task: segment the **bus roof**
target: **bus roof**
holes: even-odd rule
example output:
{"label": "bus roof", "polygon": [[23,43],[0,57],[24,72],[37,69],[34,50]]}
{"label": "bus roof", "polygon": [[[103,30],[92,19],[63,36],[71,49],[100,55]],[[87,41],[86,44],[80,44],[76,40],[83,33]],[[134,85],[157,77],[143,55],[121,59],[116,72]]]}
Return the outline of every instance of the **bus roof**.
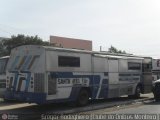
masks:
{"label": "bus roof", "polygon": [[143,56],[139,56],[131,54],[124,54],[116,53],[112,53],[105,51],[107,52],[102,51],[104,52],[98,51],[89,51],[85,50],[73,49],[63,48],[55,47],[47,46],[43,46],[45,49],[50,50],[66,51],[73,52],[86,53],[95,55],[95,54],[99,55],[98,54],[103,56],[104,55],[108,55],[108,57],[111,56],[109,57],[113,56],[111,57],[115,56],[113,57],[117,56],[117,59],[119,57],[120,58],[124,57],[122,56],[133,58],[142,59],[146,58],[150,58],[152,57]]}
{"label": "bus roof", "polygon": [[115,59],[113,58],[118,59],[132,59],[143,60],[145,58],[138,57],[134,57],[122,56],[108,55],[106,55],[94,54],[94,56],[101,57],[111,58]]}
{"label": "bus roof", "polygon": [[46,46],[34,45],[22,45],[24,46],[20,46],[13,49],[18,49],[26,47],[32,48],[33,46],[33,48],[37,47],[38,48],[42,48],[43,50],[43,48],[47,50],[52,50],[50,51],[54,50],[55,52],[55,50],[60,51],[65,51],[72,52],[83,53],[95,55],[94,54],[104,55],[117,56],[118,57],[119,56],[123,57],[122,56],[134,58],[140,59],[141,58],[152,58],[150,57],[145,56],[141,56],[130,54],[126,54],[112,53],[105,51],[107,52],[102,51],[104,52],[98,51],[93,51],[83,50],[75,49],[63,48],[50,46]]}

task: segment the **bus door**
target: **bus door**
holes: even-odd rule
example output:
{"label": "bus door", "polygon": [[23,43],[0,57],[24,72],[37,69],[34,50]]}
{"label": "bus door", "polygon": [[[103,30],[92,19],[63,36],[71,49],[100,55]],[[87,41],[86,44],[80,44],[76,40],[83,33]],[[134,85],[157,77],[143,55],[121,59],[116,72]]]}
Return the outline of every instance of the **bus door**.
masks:
{"label": "bus door", "polygon": [[152,58],[144,58],[142,65],[142,93],[147,93],[151,92],[152,88]]}
{"label": "bus door", "polygon": [[108,58],[108,63],[109,71],[108,76],[109,74],[109,90],[108,94],[109,92],[108,97],[110,98],[114,97],[118,97],[119,95],[119,69],[118,71],[119,67],[118,69],[119,64],[118,66],[119,62],[118,64],[118,59],[114,58]]}

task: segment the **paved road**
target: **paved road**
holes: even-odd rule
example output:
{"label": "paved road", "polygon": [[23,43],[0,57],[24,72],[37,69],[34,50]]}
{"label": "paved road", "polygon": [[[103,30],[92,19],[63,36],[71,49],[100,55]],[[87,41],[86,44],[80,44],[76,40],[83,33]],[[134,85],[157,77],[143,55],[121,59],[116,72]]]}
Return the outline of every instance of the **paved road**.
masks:
{"label": "paved road", "polygon": [[153,102],[149,103],[146,103],[142,105],[139,105],[131,106],[125,109],[121,109],[110,112],[108,113],[113,113],[120,114],[118,113],[122,114],[124,113],[127,114],[142,114],[140,113],[145,114],[160,114],[160,102]]}
{"label": "paved road", "polygon": [[[73,104],[69,103],[50,104],[46,105],[41,105],[25,103],[11,102],[12,103],[0,102],[0,113],[4,112],[8,113],[12,112],[13,113],[19,113],[23,112],[28,113],[35,113],[33,112],[38,113],[36,112],[41,113],[48,112],[57,113],[57,111],[66,111],[71,110],[79,107],[75,107]],[[105,99],[91,101],[90,104],[84,107],[80,107],[80,109],[87,109],[89,107],[102,106],[107,105],[112,107],[112,106],[120,104],[124,102],[124,104],[131,101],[131,102],[135,100],[148,99],[150,96],[152,99],[153,95],[151,94],[145,94],[147,95],[143,95],[140,99],[131,99],[125,96],[124,97],[109,99],[103,100]]]}
{"label": "paved road", "polygon": [[[52,113],[52,114],[60,112],[60,113],[64,111],[68,111],[72,113],[73,109],[76,112],[78,112],[79,109],[81,109],[85,111],[88,107],[101,106],[105,105],[116,104],[116,106],[109,108],[102,109],[89,111],[90,112],[83,112],[83,114],[88,114],[92,113],[99,114],[114,113],[120,113],[124,111],[124,113],[127,113],[129,108],[129,110],[132,109],[130,110],[134,109],[129,106],[133,106],[131,105],[118,106],[118,104],[124,102],[133,101],[133,99],[129,99],[128,97],[120,97],[122,98],[117,98],[104,100],[100,100],[92,101],[88,106],[80,108],[78,108],[70,104],[64,103],[57,104],[41,105],[32,104],[24,103],[19,103],[15,102],[11,103],[5,103],[1,102],[0,105],[0,114],[5,114],[3,113],[12,114],[28,114],[28,116],[29,118],[26,117],[26,119],[32,118],[33,116],[34,115],[37,119],[37,116],[40,117],[39,115],[41,114]],[[153,95],[142,95],[144,96],[140,99],[144,99],[149,97],[153,97]],[[141,108],[142,105],[140,104],[133,105],[136,112],[136,107]],[[147,104],[142,106],[148,106],[154,104],[159,104],[157,103],[148,104],[150,103]],[[150,109],[148,108],[144,108],[144,110],[146,109]],[[126,109],[127,112],[125,112]]]}

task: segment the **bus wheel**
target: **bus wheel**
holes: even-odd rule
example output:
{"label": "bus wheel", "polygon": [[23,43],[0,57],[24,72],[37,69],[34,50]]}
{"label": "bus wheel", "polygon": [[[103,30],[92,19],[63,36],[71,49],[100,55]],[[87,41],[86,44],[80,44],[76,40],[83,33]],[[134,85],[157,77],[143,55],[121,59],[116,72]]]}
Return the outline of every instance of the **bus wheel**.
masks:
{"label": "bus wheel", "polygon": [[139,86],[137,86],[135,91],[134,98],[140,98],[141,91],[141,87]]}
{"label": "bus wheel", "polygon": [[84,106],[88,104],[89,98],[89,93],[87,89],[82,89],[82,91],[81,89],[77,98],[77,105],[80,106]]}

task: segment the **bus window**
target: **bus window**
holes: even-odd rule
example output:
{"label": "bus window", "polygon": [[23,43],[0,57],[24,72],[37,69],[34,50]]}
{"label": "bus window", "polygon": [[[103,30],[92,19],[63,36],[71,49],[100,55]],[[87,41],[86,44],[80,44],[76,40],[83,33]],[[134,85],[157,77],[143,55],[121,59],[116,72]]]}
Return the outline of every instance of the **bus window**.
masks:
{"label": "bus window", "polygon": [[80,67],[80,58],[79,57],[65,56],[58,56],[58,63],[59,67]]}
{"label": "bus window", "polygon": [[1,79],[0,82],[0,88],[6,88],[6,80],[5,79]]}
{"label": "bus window", "polygon": [[5,74],[6,66],[7,66],[8,58],[4,58],[6,59],[0,59],[0,74]]}
{"label": "bus window", "polygon": [[141,70],[141,63],[128,62],[128,70]]}

